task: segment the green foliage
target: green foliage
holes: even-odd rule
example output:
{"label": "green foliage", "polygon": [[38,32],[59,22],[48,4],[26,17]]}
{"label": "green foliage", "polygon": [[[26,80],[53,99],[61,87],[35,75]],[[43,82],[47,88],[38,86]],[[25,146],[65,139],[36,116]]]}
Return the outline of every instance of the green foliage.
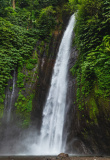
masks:
{"label": "green foliage", "polygon": [[[59,5],[67,1],[59,0],[61,1],[55,0],[42,0],[44,1],[37,0],[33,0],[33,3],[31,0],[27,0],[21,1],[23,0],[16,1],[15,8],[14,10],[12,7],[12,1],[5,0],[1,0],[0,3],[0,15],[3,17],[0,17],[0,94],[2,95],[7,84],[8,79],[10,79],[11,75],[11,71],[15,69],[15,67],[19,66],[23,67],[23,65],[27,59],[30,59],[34,47],[39,38],[43,41],[45,40],[48,44],[47,43],[46,45],[46,49],[44,49],[42,51],[46,50],[46,55],[48,51],[48,45],[49,44],[52,33],[52,32],[55,27],[56,21],[56,17],[55,19],[56,13],[55,8],[58,4]],[[36,60],[32,60],[26,67],[31,70],[37,62]],[[22,87],[23,87],[23,83],[17,83]],[[45,48],[45,45],[43,45],[43,48]],[[41,50],[41,46],[40,49]]]}
{"label": "green foliage", "polygon": [[34,68],[34,65],[30,63],[29,63],[27,64],[26,65],[26,69],[31,70]]}
{"label": "green foliage", "polygon": [[3,95],[0,95],[0,121],[2,117],[3,119],[4,106],[5,94],[1,94]]}
{"label": "green foliage", "polygon": [[17,87],[23,88],[24,86],[24,80],[23,82],[25,75],[23,73],[19,72],[18,71],[17,82]]}
{"label": "green foliage", "polygon": [[89,108],[89,115],[91,120],[95,122],[96,125],[97,123],[97,116],[99,112],[98,109],[98,107],[95,100],[93,96],[91,94],[91,96],[88,101],[87,104]]}
{"label": "green foliage", "polygon": [[35,64],[39,63],[38,62],[38,56],[36,52],[36,50],[34,53],[34,57],[27,60],[26,63],[26,69],[29,70],[33,70],[31,69],[35,68]]}
{"label": "green foliage", "polygon": [[7,7],[6,9],[5,7],[6,16],[7,14],[6,19],[12,23],[12,24],[20,26],[25,27],[25,28],[29,26],[31,22],[30,18],[31,16],[31,12],[30,12],[24,8],[21,10],[21,9],[16,7],[16,8],[14,11],[13,8],[9,7]]}
{"label": "green foliage", "polygon": [[[84,0],[78,1],[70,0],[70,3],[76,4],[78,8],[78,12],[76,17],[75,34],[75,43],[79,51],[79,55],[78,60],[76,64],[71,70],[74,76],[75,73],[77,77],[77,87],[78,85],[77,94],[77,101],[79,104],[93,92],[95,91],[94,96],[98,97],[97,98],[101,96],[105,98],[110,96],[110,80],[109,82],[110,76],[110,32],[109,28],[110,12],[110,3],[108,0],[104,0],[104,2],[101,0],[95,1],[97,0]],[[95,113],[97,112],[95,109],[95,102],[94,104],[92,100],[91,104],[93,104],[93,109],[91,113],[91,117],[95,117]],[[97,83],[97,89],[94,88]],[[81,105],[79,108],[81,109]]]}
{"label": "green foliage", "polygon": [[53,28],[54,30],[55,24],[55,11],[54,11],[52,6],[48,6],[50,7],[46,7],[46,8],[41,10],[38,21],[39,26],[38,27],[40,31],[40,37],[44,39],[45,38],[49,35],[52,30]]}
{"label": "green foliage", "polygon": [[[20,6],[22,5],[23,9],[18,8],[17,6],[15,10],[13,10],[7,3],[4,8],[4,12],[6,17],[5,19],[0,17],[0,47],[0,74],[1,72],[0,79],[0,94],[3,94],[4,92],[5,87],[10,76],[11,70],[15,70],[13,69],[18,65],[22,67],[25,62],[25,60],[30,59],[31,54],[32,56],[32,51],[39,36],[42,38],[50,39],[50,33],[54,27],[55,23],[55,19],[54,16],[55,12],[51,6],[41,10],[42,11],[38,11],[40,14],[37,22],[36,24],[36,20],[35,15],[37,14],[33,11],[34,7],[33,4],[39,5],[39,4],[37,0],[35,0],[32,5],[31,1],[26,1],[25,5],[27,5],[25,9],[21,0],[20,2],[15,5]],[[30,70],[34,68],[34,64],[38,61],[34,59],[29,62],[26,66],[26,68]],[[19,74],[18,76],[18,81],[17,86],[20,87],[24,87],[24,83],[19,81]]]}
{"label": "green foliage", "polygon": [[[30,119],[32,107],[32,103],[35,91],[33,88],[33,84],[35,84],[36,80],[37,77],[38,79],[38,66],[37,64],[38,60],[38,56],[36,51],[35,50],[32,54],[31,58],[27,60],[25,60],[24,66],[21,68],[20,66],[18,69],[17,81],[17,85],[20,89],[19,93],[18,93],[19,95],[17,99],[17,102],[15,103],[16,111],[16,115],[18,120],[18,124],[16,124],[20,127],[26,128],[28,127],[30,123]],[[30,68],[30,65],[32,65],[32,68]],[[28,65],[29,63],[29,67]]]}
{"label": "green foliage", "polygon": [[58,5],[62,5],[63,3],[67,1],[68,0],[38,0],[39,3],[42,8],[44,8],[50,6],[54,6],[54,7]]}
{"label": "green foliage", "polygon": [[30,123],[30,113],[32,110],[32,102],[34,95],[34,94],[29,95],[31,96],[24,96],[20,90],[19,95],[17,101],[15,104],[16,109],[16,113],[17,115],[20,119],[20,126],[24,128],[24,127],[28,127]]}
{"label": "green foliage", "polygon": [[0,94],[2,94],[6,85],[6,83],[10,77],[11,70],[15,70],[14,69],[18,64],[21,66],[23,66],[24,60],[30,58],[31,54],[32,56],[32,52],[34,45],[35,45],[37,36],[35,35],[36,31],[34,30],[27,31],[26,29],[19,26],[14,25],[4,19],[0,17],[0,74],[1,72],[0,79]]}
{"label": "green foliage", "polygon": [[69,4],[72,10],[72,11],[76,11],[78,8],[78,4],[81,2],[78,0],[69,0]]}
{"label": "green foliage", "polygon": [[37,61],[39,60],[35,59],[29,59],[29,62],[33,64],[37,64]]}
{"label": "green foliage", "polygon": [[22,8],[28,8],[28,10],[37,9],[35,10],[39,9],[40,5],[39,7],[39,3],[38,0],[32,0],[34,1],[30,0],[20,0],[16,2],[17,7]]}
{"label": "green foliage", "polygon": [[[18,114],[18,119],[22,118],[21,119],[22,126],[28,126],[30,121],[30,114],[32,106],[32,100],[30,88],[27,88],[27,84],[33,87],[33,85],[39,77],[38,74],[37,64],[38,62],[38,54],[41,56],[45,55],[49,57],[48,53],[50,41],[54,29],[56,24],[59,23],[62,28],[62,13],[68,13],[65,16],[69,13],[69,9],[68,0],[23,0],[15,1],[15,9],[13,9],[12,2],[11,0],[0,0],[0,107],[1,113],[0,117],[2,117],[2,107],[4,104],[4,98],[5,100],[4,94],[5,88],[9,79],[11,79],[11,75],[12,71],[16,69],[18,70],[17,81],[17,86],[20,90],[18,99],[16,105],[16,111]],[[33,51],[35,46],[37,51]],[[56,11],[59,9],[58,14]],[[9,88],[12,90],[12,87]],[[24,118],[23,116],[24,113]]]}
{"label": "green foliage", "polygon": [[3,116],[4,108],[4,104],[0,102],[0,121]]}
{"label": "green foliage", "polygon": [[0,14],[1,16],[5,16],[5,9],[7,6],[11,6],[11,4],[10,0],[0,0]]}

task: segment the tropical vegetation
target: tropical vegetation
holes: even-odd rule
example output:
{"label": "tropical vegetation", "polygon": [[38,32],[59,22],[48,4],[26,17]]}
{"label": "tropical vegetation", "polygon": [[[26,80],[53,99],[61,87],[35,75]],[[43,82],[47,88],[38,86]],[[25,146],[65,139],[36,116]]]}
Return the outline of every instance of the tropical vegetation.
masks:
{"label": "tropical vegetation", "polygon": [[77,80],[77,101],[79,104],[79,109],[83,109],[83,105],[84,105],[83,101],[85,101],[90,94],[93,93],[97,100],[98,96],[99,97],[108,101],[110,101],[108,99],[110,95],[110,28],[109,30],[110,24],[110,4],[109,0],[70,0],[71,5],[73,4],[74,9],[77,11],[76,21],[75,32],[75,36],[74,45],[76,45],[78,50],[78,59],[76,64],[71,70],[73,74],[73,76],[76,72]]}

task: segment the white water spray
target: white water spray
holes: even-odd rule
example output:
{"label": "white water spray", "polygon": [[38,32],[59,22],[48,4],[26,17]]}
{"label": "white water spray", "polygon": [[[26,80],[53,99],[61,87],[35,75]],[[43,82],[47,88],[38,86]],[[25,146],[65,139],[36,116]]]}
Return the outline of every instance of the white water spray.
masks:
{"label": "white water spray", "polygon": [[[43,155],[55,155],[59,153],[64,151],[64,149],[62,145],[62,141],[63,131],[65,110],[66,104],[67,84],[67,80],[68,62],[70,54],[71,42],[72,38],[72,34],[75,21],[75,15],[72,15],[70,19],[69,23],[65,31],[61,42],[56,60],[52,77],[51,84],[49,92],[43,112],[43,118],[41,130],[41,134],[40,136],[38,145],[36,147],[36,154]],[[35,150],[35,145],[33,147]]]}

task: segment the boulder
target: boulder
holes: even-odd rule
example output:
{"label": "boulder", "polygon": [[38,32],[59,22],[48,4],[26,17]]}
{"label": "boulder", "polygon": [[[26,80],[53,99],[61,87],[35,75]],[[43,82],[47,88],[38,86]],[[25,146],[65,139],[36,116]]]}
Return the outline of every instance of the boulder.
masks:
{"label": "boulder", "polygon": [[64,153],[61,153],[57,156],[60,157],[64,158],[69,157],[69,155]]}

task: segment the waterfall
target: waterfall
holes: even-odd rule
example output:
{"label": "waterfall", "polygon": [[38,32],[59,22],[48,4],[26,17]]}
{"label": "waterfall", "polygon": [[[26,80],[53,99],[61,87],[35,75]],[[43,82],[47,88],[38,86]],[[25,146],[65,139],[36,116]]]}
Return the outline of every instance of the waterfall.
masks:
{"label": "waterfall", "polygon": [[15,88],[16,78],[16,72],[14,69],[13,76],[12,84],[12,88],[11,92],[9,87],[11,87],[10,82],[9,85],[7,88],[6,96],[5,101],[4,116],[4,121],[5,119],[6,123],[9,123],[10,122],[11,114],[12,107],[15,94],[14,96],[15,92]]}
{"label": "waterfall", "polygon": [[16,79],[15,81],[15,76],[16,74],[14,69],[13,78],[13,84],[12,89],[10,102],[8,108],[7,121],[8,123],[10,120],[11,114],[12,104],[14,96],[15,89],[15,85]]}
{"label": "waterfall", "polygon": [[55,155],[59,153],[64,151],[62,144],[63,138],[62,140],[63,134],[63,130],[65,115],[66,102],[67,86],[67,80],[68,62],[70,54],[71,44],[72,38],[72,34],[75,21],[75,15],[72,15],[70,19],[69,23],[64,33],[59,49],[54,67],[51,83],[48,96],[43,110],[43,116],[41,129],[41,133],[40,135],[38,144],[36,148],[36,154],[43,155],[47,155],[52,154],[50,155]]}

